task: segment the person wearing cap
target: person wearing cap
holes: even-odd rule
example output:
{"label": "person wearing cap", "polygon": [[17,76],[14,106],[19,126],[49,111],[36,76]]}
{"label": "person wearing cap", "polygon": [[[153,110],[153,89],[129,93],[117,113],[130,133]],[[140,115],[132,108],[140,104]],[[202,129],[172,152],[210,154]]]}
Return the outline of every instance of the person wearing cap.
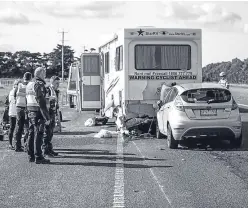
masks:
{"label": "person wearing cap", "polygon": [[19,79],[14,81],[13,88],[10,92],[8,97],[9,103],[9,111],[8,111],[10,127],[8,136],[9,138],[9,149],[15,150],[13,149],[15,149],[12,142],[13,140],[13,136],[16,124],[16,118],[17,114],[16,107],[16,94],[18,86],[18,84],[22,81],[20,80]]}
{"label": "person wearing cap", "polygon": [[225,88],[229,89],[229,85],[227,80],[226,77],[226,73],[225,72],[221,72],[219,76],[221,77],[220,81],[218,83],[224,87],[227,87]]}
{"label": "person wearing cap", "polygon": [[23,129],[25,134],[24,137],[24,146],[26,145],[26,141],[28,136],[28,121],[26,107],[27,102],[26,101],[26,87],[28,83],[31,79],[32,78],[32,74],[30,72],[26,72],[23,77],[23,82],[19,83],[16,94],[16,109],[17,113],[16,120],[16,124],[14,136],[15,142],[15,151],[20,152],[24,151],[23,150],[21,145],[22,131],[23,133]]}
{"label": "person wearing cap", "polygon": [[34,77],[28,84],[26,88],[27,109],[28,113],[29,125],[29,132],[27,144],[27,151],[29,159],[29,162],[36,162],[36,164],[43,164],[50,163],[50,160],[44,158],[42,151],[42,146],[44,129],[44,125],[50,125],[50,118],[48,110],[46,104],[46,98],[45,100],[46,92],[45,84],[46,70],[42,67],[35,68]]}
{"label": "person wearing cap", "polygon": [[58,111],[59,107],[58,100],[58,96],[59,90],[58,90],[60,82],[60,78],[57,76],[52,76],[50,79],[50,85],[46,88],[47,90],[46,98],[47,108],[49,109],[49,113],[51,120],[51,121],[50,125],[46,125],[45,128],[45,132],[44,136],[43,147],[44,155],[46,155],[50,157],[58,156],[58,153],[54,152],[52,144],[53,133],[55,126],[55,116],[58,116]]}

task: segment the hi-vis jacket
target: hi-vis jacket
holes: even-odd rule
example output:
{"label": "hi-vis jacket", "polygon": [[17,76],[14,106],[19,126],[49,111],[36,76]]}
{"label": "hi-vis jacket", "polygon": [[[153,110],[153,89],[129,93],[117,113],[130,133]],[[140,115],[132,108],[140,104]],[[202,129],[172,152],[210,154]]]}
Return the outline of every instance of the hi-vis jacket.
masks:
{"label": "hi-vis jacket", "polygon": [[36,99],[35,82],[31,81],[32,82],[29,82],[26,88],[26,92],[27,104],[27,108],[30,108],[28,109],[33,110],[38,111],[39,109],[39,105]]}
{"label": "hi-vis jacket", "polygon": [[48,87],[47,88],[46,100],[47,108],[50,109],[51,109],[55,111],[57,109],[58,105],[58,100],[57,95],[55,91],[52,86],[50,86]]}
{"label": "hi-vis jacket", "polygon": [[29,111],[41,111],[42,114],[45,120],[49,120],[50,118],[48,110],[46,104],[46,100],[45,98],[46,94],[45,81],[37,77],[36,77],[30,82],[29,82],[26,88],[27,109]]}
{"label": "hi-vis jacket", "polygon": [[16,105],[15,92],[17,90],[13,88],[10,92],[9,95],[9,111],[8,115],[11,117],[16,117],[17,113],[16,109]]}
{"label": "hi-vis jacket", "polygon": [[224,87],[229,88],[229,85],[227,79],[221,79],[218,83]]}
{"label": "hi-vis jacket", "polygon": [[16,95],[16,106],[19,107],[26,107],[27,102],[26,101],[26,87],[28,86],[22,83],[19,83]]}

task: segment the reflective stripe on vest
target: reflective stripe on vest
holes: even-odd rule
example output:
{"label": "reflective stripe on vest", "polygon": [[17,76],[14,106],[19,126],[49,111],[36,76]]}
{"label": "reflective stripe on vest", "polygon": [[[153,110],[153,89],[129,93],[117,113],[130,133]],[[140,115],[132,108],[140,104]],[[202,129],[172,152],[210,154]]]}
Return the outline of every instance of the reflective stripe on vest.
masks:
{"label": "reflective stripe on vest", "polygon": [[16,99],[16,106],[21,107],[26,107],[26,86],[28,86],[21,83],[18,85],[18,88],[16,96],[17,96]]}
{"label": "reflective stripe on vest", "polygon": [[[48,109],[51,107],[50,104],[51,101],[55,102],[55,106],[57,102],[57,97],[54,89],[50,86],[49,87],[51,94],[50,96],[47,92],[46,100],[46,104]],[[55,109],[54,107],[53,109]]]}
{"label": "reflective stripe on vest", "polygon": [[39,106],[36,99],[36,94],[34,88],[35,82],[31,81],[33,82],[29,82],[26,87],[26,94],[27,102],[27,106],[34,107],[39,107]]}
{"label": "reflective stripe on vest", "polygon": [[9,94],[9,114],[7,115],[11,116],[15,116],[17,115],[16,108],[16,104],[14,94],[15,89],[12,89]]}

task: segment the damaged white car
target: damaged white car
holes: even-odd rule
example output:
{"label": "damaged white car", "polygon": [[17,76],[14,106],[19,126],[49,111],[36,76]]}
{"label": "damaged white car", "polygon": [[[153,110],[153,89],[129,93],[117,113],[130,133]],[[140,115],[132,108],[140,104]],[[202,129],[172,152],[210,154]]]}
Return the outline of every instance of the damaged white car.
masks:
{"label": "damaged white car", "polygon": [[229,140],[234,147],[240,147],[242,140],[242,125],[241,118],[238,107],[229,90],[217,84],[211,83],[195,83],[189,84],[176,85],[167,89],[158,103],[157,122],[157,139],[166,136],[168,147],[173,149],[178,148],[179,141],[198,140],[208,139],[225,140]]}

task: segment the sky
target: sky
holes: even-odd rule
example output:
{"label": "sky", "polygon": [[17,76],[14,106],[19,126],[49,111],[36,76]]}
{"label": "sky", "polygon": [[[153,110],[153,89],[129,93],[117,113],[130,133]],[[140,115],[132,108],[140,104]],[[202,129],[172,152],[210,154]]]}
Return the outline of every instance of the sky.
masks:
{"label": "sky", "polygon": [[119,29],[128,27],[153,26],[163,28],[202,28],[202,65],[204,66],[210,63],[226,61],[230,61],[234,58],[244,59],[248,57],[248,1],[212,1],[208,2],[200,1],[97,1],[9,1],[0,1],[0,51],[9,51],[13,52],[22,50],[26,50],[32,52],[50,52],[55,48],[57,44],[61,44],[62,35],[61,31],[65,30],[65,45],[70,45],[75,51],[75,55],[78,56],[83,52],[84,45],[87,48],[97,48],[111,38]]}

